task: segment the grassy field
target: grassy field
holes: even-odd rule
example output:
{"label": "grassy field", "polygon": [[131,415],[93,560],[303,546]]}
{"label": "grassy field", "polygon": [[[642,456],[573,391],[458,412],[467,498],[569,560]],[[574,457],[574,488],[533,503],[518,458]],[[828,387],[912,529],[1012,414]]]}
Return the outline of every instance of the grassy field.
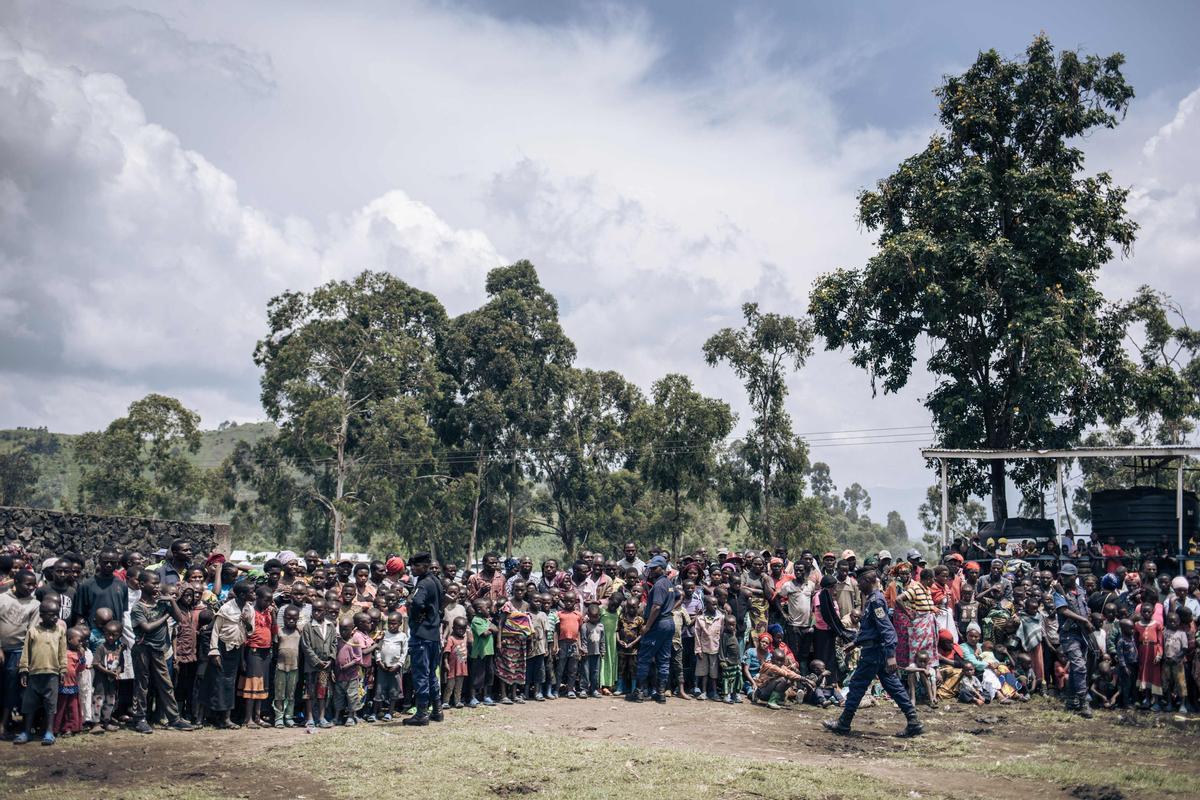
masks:
{"label": "grassy field", "polygon": [[75,737],[51,748],[28,745],[6,751],[0,796],[85,800],[113,798],[347,797],[400,793],[436,800],[486,797],[607,798],[618,796],[731,800],[863,799],[978,797],[999,800],[1051,797],[1096,800],[1195,798],[1200,795],[1200,766],[1196,758],[1200,723],[1161,716],[1105,714],[1090,723],[1063,713],[1046,701],[1001,710],[950,705],[925,713],[930,735],[910,742],[889,736],[903,722],[894,708],[866,708],[856,722],[857,735],[843,739],[824,734],[818,723],[831,713],[811,709],[773,712],[764,709],[685,701],[635,707],[608,698],[451,712],[446,723],[414,731],[394,722],[306,734],[301,730],[135,734]]}

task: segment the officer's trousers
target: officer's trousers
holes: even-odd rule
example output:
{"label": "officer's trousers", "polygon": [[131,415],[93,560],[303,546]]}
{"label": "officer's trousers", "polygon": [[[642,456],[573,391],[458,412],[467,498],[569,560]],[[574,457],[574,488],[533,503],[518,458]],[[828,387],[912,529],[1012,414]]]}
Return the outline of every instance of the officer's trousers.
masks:
{"label": "officer's trousers", "polygon": [[860,650],[858,663],[849,681],[847,695],[841,718],[848,725],[872,680],[878,677],[884,690],[894,700],[907,719],[915,716],[915,708],[897,673],[887,671],[886,660],[883,649],[877,646],[869,646]]}

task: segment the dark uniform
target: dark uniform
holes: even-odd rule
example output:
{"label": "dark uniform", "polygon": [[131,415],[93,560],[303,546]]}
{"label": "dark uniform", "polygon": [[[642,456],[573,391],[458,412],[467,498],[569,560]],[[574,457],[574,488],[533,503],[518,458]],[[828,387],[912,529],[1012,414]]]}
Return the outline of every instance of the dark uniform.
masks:
{"label": "dark uniform", "polygon": [[441,657],[440,627],[442,622],[443,592],[440,580],[432,574],[426,574],[418,582],[408,604],[410,629],[412,633],[410,644],[411,672],[418,710],[421,714],[432,705],[435,714],[440,712],[441,695],[437,673]]}
{"label": "dark uniform", "polygon": [[[651,688],[657,698],[668,690],[674,627],[673,611],[677,596],[671,580],[664,575],[655,582],[649,595],[644,613],[647,620],[652,609],[657,606],[659,611],[654,627],[644,634],[639,644],[636,672],[635,690],[645,691]],[[653,669],[655,678],[652,688],[650,677]]]}
{"label": "dark uniform", "polygon": [[873,678],[878,677],[883,688],[899,707],[912,727],[918,724],[916,710],[897,673],[887,671],[887,660],[894,657],[897,640],[896,633],[889,616],[887,603],[881,591],[876,588],[868,597],[855,642],[859,649],[859,661],[850,679],[845,704],[839,723],[847,729],[861,701]]}
{"label": "dark uniform", "polygon": [[1087,633],[1077,621],[1062,614],[1061,610],[1066,609],[1088,619],[1090,613],[1087,603],[1087,593],[1077,585],[1071,590],[1064,593],[1054,592],[1053,599],[1059,624],[1060,646],[1068,661],[1069,669],[1069,684],[1065,702],[1068,709],[1080,709],[1088,704],[1087,693]]}

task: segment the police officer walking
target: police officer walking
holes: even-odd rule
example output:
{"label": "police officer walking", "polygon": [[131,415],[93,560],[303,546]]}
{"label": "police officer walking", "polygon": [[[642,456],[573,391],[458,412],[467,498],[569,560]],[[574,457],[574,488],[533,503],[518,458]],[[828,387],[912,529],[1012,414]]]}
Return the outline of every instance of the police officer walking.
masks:
{"label": "police officer walking", "polygon": [[629,702],[642,702],[640,691],[646,689],[652,665],[656,668],[657,680],[651,698],[660,703],[666,703],[665,693],[669,684],[669,675],[674,627],[673,612],[677,596],[672,582],[665,574],[667,560],[659,554],[649,561],[646,568],[647,577],[654,582],[648,599],[644,616],[645,621],[638,650],[635,687],[625,695]]}
{"label": "police officer walking", "polygon": [[1069,664],[1069,692],[1066,697],[1066,710],[1077,710],[1084,718],[1091,718],[1093,714],[1088,701],[1087,672],[1087,636],[1093,629],[1090,621],[1087,594],[1078,584],[1078,567],[1069,561],[1061,566],[1058,573],[1062,591],[1053,592],[1053,600],[1059,624],[1060,644]]}
{"label": "police officer walking", "polygon": [[404,725],[424,726],[431,721],[442,722],[441,695],[436,672],[441,656],[441,641],[440,636],[443,608],[443,590],[440,580],[430,573],[432,558],[427,552],[412,556],[409,566],[416,580],[416,586],[408,602],[411,635],[410,648],[411,666],[417,709],[417,714],[402,721]]}
{"label": "police officer walking", "polygon": [[878,677],[883,688],[899,707],[907,719],[907,727],[896,735],[900,737],[914,737],[925,733],[914,706],[897,674],[895,651],[897,637],[889,616],[886,601],[877,587],[879,575],[873,570],[866,570],[858,578],[860,589],[867,600],[857,637],[851,647],[859,647],[859,660],[849,682],[848,692],[842,713],[836,721],[826,720],[822,724],[834,734],[849,735],[854,714],[873,678]]}

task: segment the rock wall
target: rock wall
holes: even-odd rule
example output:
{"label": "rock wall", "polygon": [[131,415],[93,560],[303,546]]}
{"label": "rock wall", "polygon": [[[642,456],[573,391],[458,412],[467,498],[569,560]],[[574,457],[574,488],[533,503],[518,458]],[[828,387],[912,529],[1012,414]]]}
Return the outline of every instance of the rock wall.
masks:
{"label": "rock wall", "polygon": [[176,537],[190,540],[197,555],[216,551],[229,553],[231,529],[226,524],[189,522],[147,518],[80,514],[35,508],[0,506],[0,543],[17,542],[32,556],[36,567],[42,559],[70,551],[78,553],[84,558],[89,573],[94,567],[95,559],[103,545],[114,544],[124,551],[139,550],[153,561],[152,553],[160,548],[166,548]]}

